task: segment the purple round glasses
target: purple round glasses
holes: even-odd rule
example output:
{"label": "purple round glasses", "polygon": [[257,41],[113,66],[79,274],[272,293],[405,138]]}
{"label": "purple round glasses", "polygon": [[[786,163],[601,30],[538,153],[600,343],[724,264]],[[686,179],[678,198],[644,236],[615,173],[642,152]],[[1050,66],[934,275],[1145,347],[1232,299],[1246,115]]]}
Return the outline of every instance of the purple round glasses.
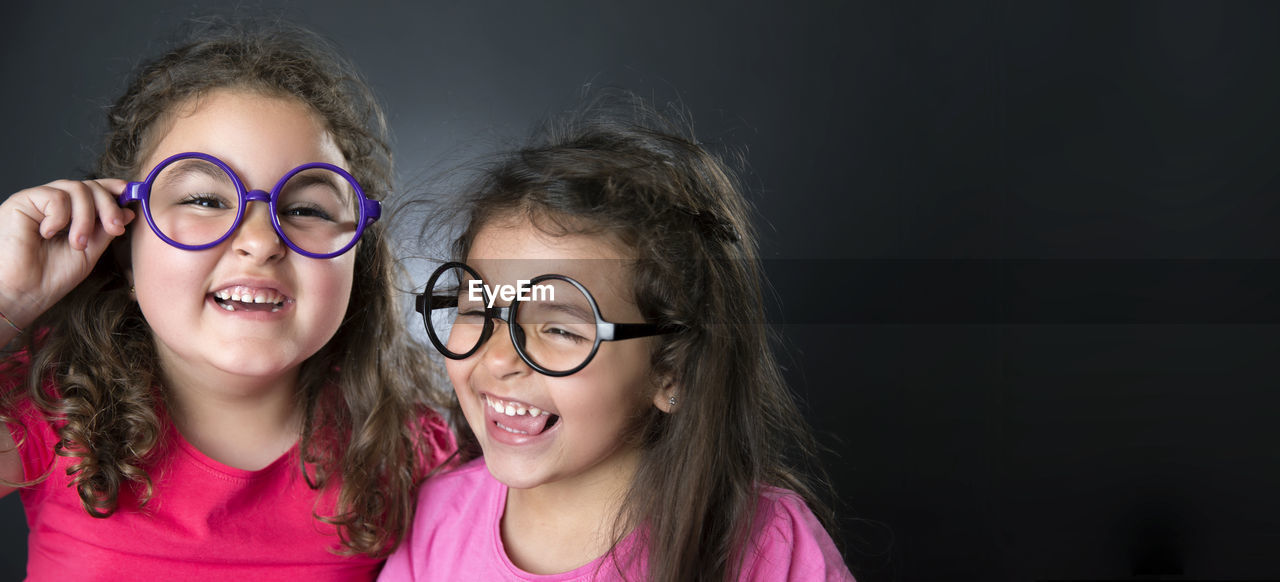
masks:
{"label": "purple round glasses", "polygon": [[306,257],[324,259],[340,256],[354,246],[367,226],[381,217],[381,203],[368,198],[354,177],[340,167],[320,162],[304,164],[287,172],[270,191],[249,190],[229,166],[214,156],[196,152],[185,152],[168,157],[155,166],[143,181],[129,183],[117,201],[122,206],[137,201],[148,224],[158,237],[176,248],[195,251],[214,247],[226,240],[241,224],[249,202],[265,202],[269,209],[273,228],[288,248]]}

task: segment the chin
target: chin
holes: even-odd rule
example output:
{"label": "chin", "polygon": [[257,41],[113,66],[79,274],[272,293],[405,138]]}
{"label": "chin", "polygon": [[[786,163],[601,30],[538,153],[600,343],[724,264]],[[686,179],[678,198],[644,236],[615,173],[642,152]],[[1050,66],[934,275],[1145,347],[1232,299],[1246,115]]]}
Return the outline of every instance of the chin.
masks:
{"label": "chin", "polygon": [[545,484],[545,480],[542,476],[537,476],[524,472],[513,470],[509,467],[495,466],[490,464],[486,456],[486,466],[492,476],[498,481],[512,489],[523,490],[533,489],[541,485]]}
{"label": "chin", "polygon": [[249,350],[240,352],[238,357],[233,358],[229,361],[224,361],[220,367],[230,373],[251,378],[266,378],[280,375],[292,369],[296,369],[302,361],[287,361],[273,354],[259,350]]}

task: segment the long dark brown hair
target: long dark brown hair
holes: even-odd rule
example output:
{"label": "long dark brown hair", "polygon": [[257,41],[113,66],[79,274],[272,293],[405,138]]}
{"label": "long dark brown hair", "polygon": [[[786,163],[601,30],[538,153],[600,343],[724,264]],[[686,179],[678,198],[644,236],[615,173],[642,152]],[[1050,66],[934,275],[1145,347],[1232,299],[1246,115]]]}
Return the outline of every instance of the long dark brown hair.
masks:
{"label": "long dark brown hair", "polygon": [[[634,251],[633,294],[645,321],[685,329],[656,341],[651,361],[653,375],[677,381],[678,403],[669,414],[651,406],[638,420],[634,435],[641,450],[639,465],[615,524],[614,545],[634,529],[648,547],[648,576],[654,580],[736,580],[752,528],[760,487],[767,485],[788,488],[802,496],[829,530],[834,517],[815,492],[812,461],[815,444],[781,375],[770,346],[763,305],[762,272],[747,203],[734,175],[722,160],[697,142],[679,116],[660,114],[636,97],[614,92],[602,94],[579,112],[546,124],[529,145],[499,159],[482,172],[460,205],[466,227],[451,249],[456,260],[464,260],[478,232],[492,222],[522,217],[550,235],[581,234],[605,236]],[[472,433],[460,429],[463,450],[479,454]]]}
{"label": "long dark brown hair", "polygon": [[[401,273],[394,262],[383,222],[366,229],[356,250],[354,281],[345,319],[327,345],[301,365],[296,397],[303,412],[300,470],[314,489],[337,487],[336,508],[317,507],[317,518],[336,526],[344,552],[383,556],[396,546],[412,520],[413,492],[423,477],[425,460],[431,456],[421,423],[437,403],[420,347],[408,337],[398,301]],[[166,422],[163,376],[149,328],[122,275],[128,252],[107,252],[86,280],[39,318],[25,338],[31,358],[26,393],[50,418],[64,419],[55,453],[78,460],[71,468],[72,482],[89,514],[106,518],[120,506],[122,493],[145,505],[153,490],[147,470],[163,450]],[[383,115],[370,90],[349,64],[318,36],[296,27],[253,28],[217,22],[191,41],[142,66],[124,94],[109,111],[107,143],[94,172],[97,177],[139,177],[160,119],[180,105],[216,89],[231,88],[304,103],[322,120],[346,159],[349,168],[370,197],[383,200],[391,191],[392,169]],[[58,392],[50,395],[42,385],[51,377]],[[135,221],[131,228],[148,228],[143,221]]]}

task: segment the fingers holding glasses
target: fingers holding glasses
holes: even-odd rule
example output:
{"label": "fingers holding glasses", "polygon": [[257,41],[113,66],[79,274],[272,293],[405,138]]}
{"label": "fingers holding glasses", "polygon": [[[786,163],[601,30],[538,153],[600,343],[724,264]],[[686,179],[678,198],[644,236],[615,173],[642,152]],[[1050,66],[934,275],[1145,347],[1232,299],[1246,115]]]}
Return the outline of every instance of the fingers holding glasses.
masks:
{"label": "fingers holding glasses", "polygon": [[134,217],[132,209],[120,208],[115,199],[126,185],[126,181],[115,179],[101,179],[81,181],[60,180],[18,192],[12,197],[18,204],[15,209],[38,225],[37,232],[42,239],[51,240],[60,235],[65,235],[67,244],[74,250],[83,251],[89,248],[91,242],[103,243],[124,233],[125,227]]}
{"label": "fingers holding glasses", "polygon": [[127,186],[124,180],[102,179],[85,181],[61,180],[16,192],[0,206],[0,311],[11,319],[31,320],[82,280],[87,275],[112,239],[123,234],[135,215],[132,210],[120,208],[115,198]]}
{"label": "fingers holding glasses", "polygon": [[106,234],[115,237],[124,235],[126,226],[132,222],[136,215],[132,209],[119,206],[117,199],[127,185],[127,181],[116,179],[99,179],[87,181],[94,193],[95,201],[94,207],[97,211],[99,220]]}

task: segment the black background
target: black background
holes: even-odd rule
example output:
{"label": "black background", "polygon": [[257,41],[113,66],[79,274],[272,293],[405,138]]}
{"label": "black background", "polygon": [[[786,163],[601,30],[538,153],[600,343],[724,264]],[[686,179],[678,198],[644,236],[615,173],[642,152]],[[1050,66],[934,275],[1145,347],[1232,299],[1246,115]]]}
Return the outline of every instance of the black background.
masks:
{"label": "black background", "polygon": [[[1279,464],[1273,351],[1280,343],[1276,237],[1280,83],[1280,4],[1183,2],[855,2],[439,3],[411,7],[331,2],[244,2],[233,5],[153,2],[10,5],[2,26],[5,133],[0,149],[4,193],[82,172],[100,148],[103,113],[139,60],[167,45],[183,20],[211,14],[286,18],[331,37],[360,67],[390,112],[401,187],[413,192],[459,162],[520,138],[537,120],[572,106],[584,86],[623,86],[660,102],[679,101],[690,110],[703,141],[746,153],[745,181],[757,208],[789,378],[828,453],[824,458],[840,496],[845,555],[859,580],[1249,578],[1280,576]],[[3,502],[4,565],[21,573],[25,532],[16,494]]]}

